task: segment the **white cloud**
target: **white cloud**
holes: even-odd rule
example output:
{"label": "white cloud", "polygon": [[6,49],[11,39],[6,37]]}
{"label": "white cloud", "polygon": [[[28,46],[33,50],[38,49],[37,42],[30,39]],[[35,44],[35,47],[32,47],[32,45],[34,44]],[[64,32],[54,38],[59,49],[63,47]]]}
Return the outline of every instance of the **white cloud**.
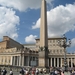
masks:
{"label": "white cloud", "polygon": [[10,36],[11,38],[16,39],[18,37],[17,30],[17,25],[19,25],[19,17],[15,15],[15,11],[14,11],[11,9],[4,7],[0,7],[0,39],[2,39],[2,37],[6,35],[6,36]]}
{"label": "white cloud", "polygon": [[[41,0],[0,0],[0,5],[10,7],[11,9],[11,7],[20,11],[24,11],[28,8],[33,9],[38,9],[41,5]],[[47,0],[48,3],[51,4],[51,2],[54,0]]]}
{"label": "white cloud", "polygon": [[71,47],[75,47],[75,39],[74,37],[71,41]]}
{"label": "white cloud", "polygon": [[[53,9],[49,11],[47,11],[47,15],[48,25],[48,35],[49,37],[53,36],[57,36],[67,33],[67,32],[75,30],[75,15],[74,17],[75,13],[75,4],[71,5],[73,4],[68,4],[65,6],[61,5],[56,7],[56,8]],[[36,21],[35,25],[32,26],[32,29],[40,28],[40,18]]]}
{"label": "white cloud", "polygon": [[25,40],[26,43],[35,43],[37,41],[35,39],[38,37],[35,35],[30,35],[26,37]]}
{"label": "white cloud", "polygon": [[36,23],[36,25],[33,25],[32,28],[33,29],[39,28],[40,22],[40,18],[39,18]]}
{"label": "white cloud", "polygon": [[[32,9],[36,9],[40,8],[41,4],[41,0],[10,0],[12,1],[8,0],[0,0],[0,39],[4,36],[6,35],[12,37],[10,38],[16,39],[18,36],[17,30],[18,30],[17,26],[19,23],[19,18],[15,13],[17,12],[12,10],[15,9],[16,9],[20,11],[25,11],[29,8]],[[47,0],[48,3],[51,4],[51,2],[54,0]]]}
{"label": "white cloud", "polygon": [[71,41],[71,46],[69,47],[67,47],[67,52],[71,53],[75,53],[75,38],[72,38]]}

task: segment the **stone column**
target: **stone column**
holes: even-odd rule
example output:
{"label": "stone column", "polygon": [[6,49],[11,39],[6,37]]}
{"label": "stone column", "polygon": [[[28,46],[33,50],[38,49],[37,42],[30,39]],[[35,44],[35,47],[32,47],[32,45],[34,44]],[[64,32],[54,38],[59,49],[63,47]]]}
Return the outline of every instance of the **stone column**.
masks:
{"label": "stone column", "polygon": [[57,58],[57,67],[59,67],[59,58]]}
{"label": "stone column", "polygon": [[19,57],[17,55],[17,67],[19,62]]}
{"label": "stone column", "polygon": [[68,64],[68,68],[69,66],[69,58],[67,58]]}
{"label": "stone column", "polygon": [[5,57],[3,57],[3,65],[5,65]]}
{"label": "stone column", "polygon": [[71,60],[71,67],[73,67],[72,61],[72,57]]}
{"label": "stone column", "polygon": [[61,59],[61,68],[62,66],[62,57]]}
{"label": "stone column", "polygon": [[[0,60],[1,60],[1,56],[0,55]],[[1,65],[1,61],[0,62]]]}
{"label": "stone column", "polygon": [[14,67],[14,55],[13,57],[13,63],[12,63]]}
{"label": "stone column", "polygon": [[48,67],[49,65],[49,58],[48,60]]}
{"label": "stone column", "polygon": [[19,66],[21,66],[21,56],[19,56]]}
{"label": "stone column", "polygon": [[17,61],[16,66],[18,66],[18,56],[16,56],[16,63]]}
{"label": "stone column", "polygon": [[14,56],[12,56],[12,66],[14,62]]}
{"label": "stone column", "polygon": [[22,57],[22,66],[24,66],[24,54]]}
{"label": "stone column", "polygon": [[14,57],[14,67],[15,65],[15,55]]}
{"label": "stone column", "polygon": [[3,57],[2,55],[2,60],[1,64],[3,65],[4,61],[3,63]]}
{"label": "stone column", "polygon": [[74,59],[74,66],[75,64],[75,57]]}
{"label": "stone column", "polygon": [[7,65],[9,64],[9,56],[6,56],[5,59],[6,66]]}
{"label": "stone column", "polygon": [[54,68],[56,65],[55,59],[57,58],[54,58]]}
{"label": "stone column", "polygon": [[52,66],[52,57],[51,59],[51,68]]}
{"label": "stone column", "polygon": [[28,65],[29,67],[30,58],[28,55]]}
{"label": "stone column", "polygon": [[[12,62],[13,58],[12,60],[13,56],[11,56],[11,60],[10,65],[12,65]],[[9,62],[8,61],[8,63],[9,63]]]}

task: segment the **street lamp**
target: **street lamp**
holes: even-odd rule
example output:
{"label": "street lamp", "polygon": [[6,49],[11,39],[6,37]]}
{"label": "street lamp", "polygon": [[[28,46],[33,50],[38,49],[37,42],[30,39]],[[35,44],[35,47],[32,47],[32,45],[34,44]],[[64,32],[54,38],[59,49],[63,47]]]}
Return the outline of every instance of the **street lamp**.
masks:
{"label": "street lamp", "polygon": [[64,68],[66,72],[68,66],[67,64],[66,55],[66,47],[70,47],[71,43],[71,42],[70,38],[67,42],[67,37],[66,39],[65,35],[63,35],[63,39],[58,41],[58,44],[59,46],[64,48]]}

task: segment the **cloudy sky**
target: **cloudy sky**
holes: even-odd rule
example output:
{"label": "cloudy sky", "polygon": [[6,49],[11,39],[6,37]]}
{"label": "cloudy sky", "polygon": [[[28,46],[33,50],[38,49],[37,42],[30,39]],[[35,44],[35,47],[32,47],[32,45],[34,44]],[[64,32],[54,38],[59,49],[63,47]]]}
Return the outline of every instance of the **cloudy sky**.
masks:
{"label": "cloudy sky", "polygon": [[[39,38],[40,36],[39,37],[40,23],[40,13],[41,1],[43,0],[0,0],[0,41],[2,41],[2,37],[4,36],[8,36],[23,44],[28,43],[35,43],[35,38]],[[75,15],[74,17],[75,13],[75,0],[46,0],[47,2],[47,16],[48,32],[48,37],[61,36],[64,34],[65,34],[68,39],[71,39],[72,45],[71,43],[71,47],[68,49],[70,53],[71,52],[75,51]]]}

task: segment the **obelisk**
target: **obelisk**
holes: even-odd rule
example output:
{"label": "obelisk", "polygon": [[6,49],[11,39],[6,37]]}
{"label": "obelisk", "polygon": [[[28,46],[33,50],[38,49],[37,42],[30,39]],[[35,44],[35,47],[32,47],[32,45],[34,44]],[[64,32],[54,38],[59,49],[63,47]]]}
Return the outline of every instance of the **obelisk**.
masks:
{"label": "obelisk", "polygon": [[42,0],[41,13],[41,17],[40,30],[40,41],[39,54],[39,67],[48,67],[48,40],[47,27],[47,14],[46,5],[46,1],[44,0]]}

